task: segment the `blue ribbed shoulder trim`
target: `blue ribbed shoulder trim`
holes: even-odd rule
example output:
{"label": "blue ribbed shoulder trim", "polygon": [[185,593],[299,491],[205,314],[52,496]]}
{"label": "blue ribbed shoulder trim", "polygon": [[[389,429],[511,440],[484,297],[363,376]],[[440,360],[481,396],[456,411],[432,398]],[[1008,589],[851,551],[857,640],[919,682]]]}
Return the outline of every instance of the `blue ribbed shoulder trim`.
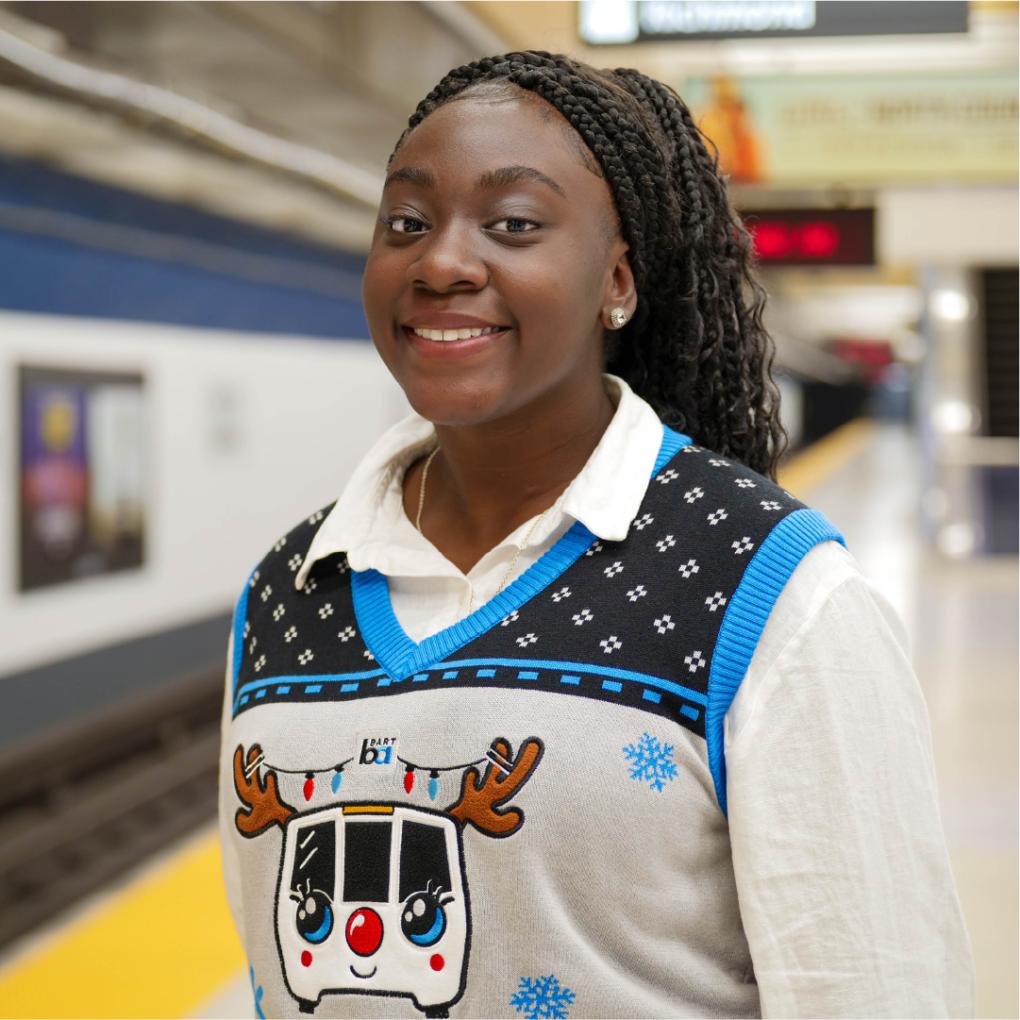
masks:
{"label": "blue ribbed shoulder trim", "polygon": [[660,448],[652,473],[653,479],[668,462],[684,447],[693,444],[691,437],[676,431],[664,424],[663,429],[663,438]]}
{"label": "blue ribbed shoulder trim", "polygon": [[780,521],[763,542],[749,565],[725,612],[715,647],[709,679],[708,700],[705,717],[708,760],[719,804],[725,815],[727,811],[724,745],[724,719],[743,679],[769,615],[784,586],[805,554],[818,543],[831,540],[846,546],[843,536],[820,512],[810,509],[801,509],[793,512]]}
{"label": "blue ribbed shoulder trim", "polygon": [[235,605],[232,629],[232,694],[236,700],[240,670],[242,661],[244,637],[243,632],[244,624],[247,614],[247,608],[248,594],[252,586],[252,579],[258,567],[252,569],[247,579],[241,594]]}

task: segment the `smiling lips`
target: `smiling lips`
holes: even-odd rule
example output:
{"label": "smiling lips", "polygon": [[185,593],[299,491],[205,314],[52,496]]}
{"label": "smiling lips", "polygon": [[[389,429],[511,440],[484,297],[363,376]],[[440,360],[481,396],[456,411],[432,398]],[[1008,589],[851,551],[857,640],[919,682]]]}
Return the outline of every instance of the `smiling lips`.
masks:
{"label": "smiling lips", "polygon": [[453,328],[434,329],[428,326],[412,326],[404,324],[401,330],[410,348],[423,358],[441,361],[471,357],[504,342],[509,332],[509,327],[488,325],[470,326],[460,326]]}
{"label": "smiling lips", "polygon": [[492,326],[484,327],[468,327],[456,329],[446,329],[419,327],[405,327],[415,334],[432,341],[443,342],[449,342],[467,339],[504,331],[504,327]]}
{"label": "smiling lips", "polygon": [[405,337],[415,348],[424,353],[436,352],[439,345],[453,345],[453,350],[467,352],[487,345],[491,338],[507,332],[510,328],[495,321],[449,309],[429,309],[410,316],[401,322],[401,329]]}

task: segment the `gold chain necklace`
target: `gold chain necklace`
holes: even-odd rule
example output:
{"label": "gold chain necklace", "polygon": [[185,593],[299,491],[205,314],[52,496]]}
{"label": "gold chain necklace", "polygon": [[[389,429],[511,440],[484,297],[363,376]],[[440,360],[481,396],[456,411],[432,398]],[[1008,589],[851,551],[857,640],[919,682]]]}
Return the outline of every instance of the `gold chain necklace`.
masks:
{"label": "gold chain necklace", "polygon": [[[513,573],[521,553],[529,541],[535,530],[553,506],[549,506],[535,519],[521,542],[517,544],[512,560],[501,582],[496,594],[503,590]],[[419,497],[415,525],[417,530],[421,533],[421,517],[424,504],[428,471],[432,461],[439,451],[437,446],[429,455],[424,465],[419,490]],[[473,610],[473,585],[469,602],[469,611]]]}
{"label": "gold chain necklace", "polygon": [[419,498],[415,525],[417,530],[421,533],[421,517],[424,503],[427,475],[433,459],[439,451],[438,445],[429,455],[424,466],[419,489]]}

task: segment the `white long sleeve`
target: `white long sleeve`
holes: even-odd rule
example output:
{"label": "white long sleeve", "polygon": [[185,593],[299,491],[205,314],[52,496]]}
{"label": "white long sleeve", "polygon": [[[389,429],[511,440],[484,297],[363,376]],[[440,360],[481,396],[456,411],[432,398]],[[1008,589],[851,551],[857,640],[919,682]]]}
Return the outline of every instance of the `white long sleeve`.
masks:
{"label": "white long sleeve", "polygon": [[730,708],[726,729],[730,837],[741,912],[766,1017],[933,1017],[974,1015],[973,963],[942,832],[927,711],[907,654],[905,632],[892,606],[859,572],[851,555],[834,543],[824,543],[806,555],[775,606],[750,676]]}

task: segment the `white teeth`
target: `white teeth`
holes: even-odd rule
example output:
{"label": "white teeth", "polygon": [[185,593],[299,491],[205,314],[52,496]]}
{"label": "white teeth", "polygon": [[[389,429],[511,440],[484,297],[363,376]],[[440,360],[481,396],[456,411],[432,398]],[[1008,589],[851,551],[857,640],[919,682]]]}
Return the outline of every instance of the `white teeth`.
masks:
{"label": "white teeth", "polygon": [[500,331],[499,327],[469,328],[438,330],[412,327],[412,333],[433,341],[446,342],[476,337]]}

